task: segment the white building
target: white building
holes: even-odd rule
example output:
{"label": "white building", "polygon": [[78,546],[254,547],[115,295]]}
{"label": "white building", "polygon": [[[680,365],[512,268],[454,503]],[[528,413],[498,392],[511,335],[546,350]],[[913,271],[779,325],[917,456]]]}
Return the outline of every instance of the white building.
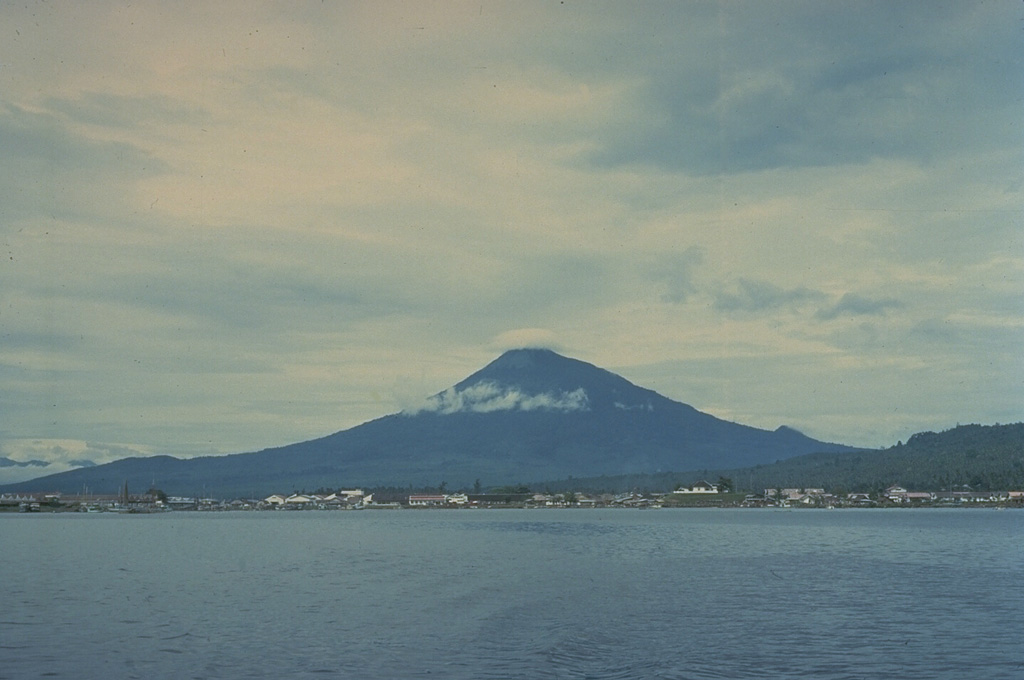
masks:
{"label": "white building", "polygon": [[719,493],[719,488],[717,484],[712,484],[706,481],[702,480],[689,488],[681,487],[672,492],[678,494],[715,494]]}
{"label": "white building", "polygon": [[408,505],[418,507],[439,506],[445,504],[445,496],[438,494],[415,494],[409,496]]}

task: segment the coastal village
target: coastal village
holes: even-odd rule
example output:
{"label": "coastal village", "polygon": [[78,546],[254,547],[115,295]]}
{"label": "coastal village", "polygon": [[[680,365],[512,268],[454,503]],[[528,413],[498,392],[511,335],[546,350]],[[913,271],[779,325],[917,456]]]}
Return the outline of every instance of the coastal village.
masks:
{"label": "coastal village", "polygon": [[688,487],[680,487],[669,493],[590,494],[581,492],[543,493],[523,492],[507,493],[367,493],[362,489],[341,489],[327,493],[273,494],[263,498],[233,499],[169,496],[157,491],[129,495],[127,488],[114,495],[44,493],[0,494],[0,512],[92,512],[143,513],[182,511],[342,511],[356,510],[525,508],[530,509],[574,508],[651,508],[722,507],[760,508],[996,507],[1024,507],[1024,491],[973,491],[969,489],[946,491],[912,491],[895,484],[876,494],[858,493],[832,494],[821,488],[769,488],[758,494],[733,493],[719,485],[702,480]]}

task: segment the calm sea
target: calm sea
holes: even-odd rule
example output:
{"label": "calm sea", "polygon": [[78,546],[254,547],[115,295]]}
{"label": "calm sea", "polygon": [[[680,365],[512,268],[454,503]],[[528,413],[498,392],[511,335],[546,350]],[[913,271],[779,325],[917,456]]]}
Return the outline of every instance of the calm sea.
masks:
{"label": "calm sea", "polygon": [[46,677],[83,679],[294,678],[640,678],[1024,678],[1024,510],[636,510],[393,511],[120,515],[8,515],[0,517],[0,678],[15,680]]}

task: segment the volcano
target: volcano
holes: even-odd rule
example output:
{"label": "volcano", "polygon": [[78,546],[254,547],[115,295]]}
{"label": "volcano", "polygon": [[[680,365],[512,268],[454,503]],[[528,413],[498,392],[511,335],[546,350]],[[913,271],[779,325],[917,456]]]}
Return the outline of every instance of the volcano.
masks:
{"label": "volcano", "polygon": [[575,477],[736,468],[768,463],[809,453],[850,451],[851,447],[818,441],[786,426],[770,431],[722,420],[642,387],[599,367],[543,349],[513,349],[447,390],[427,398],[419,406],[317,439],[251,453],[184,459],[163,456],[125,459],[89,468],[79,469],[3,487],[4,491],[57,490],[72,494],[85,486],[97,493],[114,492],[127,481],[131,488],[143,490],[154,484],[171,495],[257,496],[279,491],[350,486],[435,486],[445,481],[450,488],[562,479]]}

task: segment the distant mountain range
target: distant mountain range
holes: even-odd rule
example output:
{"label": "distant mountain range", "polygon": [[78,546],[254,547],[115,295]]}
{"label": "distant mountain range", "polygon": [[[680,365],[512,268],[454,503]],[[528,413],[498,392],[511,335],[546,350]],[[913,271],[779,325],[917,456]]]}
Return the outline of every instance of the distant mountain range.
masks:
{"label": "distant mountain range", "polygon": [[765,464],[814,452],[837,453],[854,451],[853,447],[817,441],[785,426],[769,431],[722,420],[633,384],[607,370],[543,349],[511,350],[456,385],[424,401],[421,406],[318,439],[251,453],[184,459],[161,456],[125,459],[0,487],[4,491],[55,490],[73,494],[87,488],[94,493],[114,493],[127,481],[131,489],[142,491],[154,485],[173,495],[260,496],[271,492],[349,486],[436,486],[444,482],[451,488],[559,478],[706,469],[730,469]]}
{"label": "distant mountain range", "polygon": [[17,461],[4,457],[0,457],[0,467],[47,467],[48,463],[41,460]]}

